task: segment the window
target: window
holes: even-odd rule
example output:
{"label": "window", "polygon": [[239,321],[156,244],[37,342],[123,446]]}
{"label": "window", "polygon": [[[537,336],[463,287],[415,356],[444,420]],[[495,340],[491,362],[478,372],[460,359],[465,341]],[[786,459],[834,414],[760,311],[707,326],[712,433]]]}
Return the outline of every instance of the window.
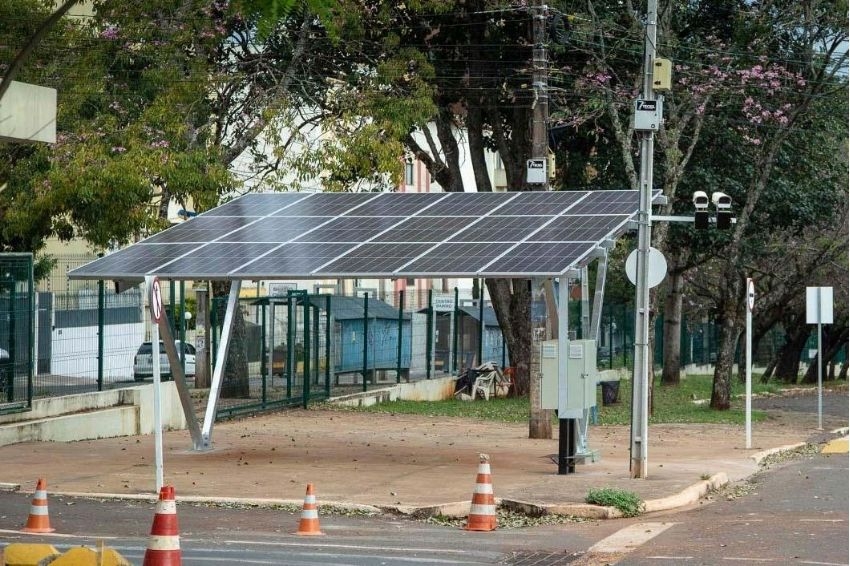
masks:
{"label": "window", "polygon": [[405,164],[405,185],[410,186],[414,186],[414,165],[412,161],[407,161]]}

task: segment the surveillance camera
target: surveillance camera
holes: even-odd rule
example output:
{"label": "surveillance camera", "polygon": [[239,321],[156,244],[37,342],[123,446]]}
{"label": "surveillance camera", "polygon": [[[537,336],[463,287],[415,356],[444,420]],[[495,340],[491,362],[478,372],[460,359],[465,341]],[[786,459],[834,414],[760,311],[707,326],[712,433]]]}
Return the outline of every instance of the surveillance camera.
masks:
{"label": "surveillance camera", "polygon": [[730,196],[722,192],[712,192],[712,201],[716,208],[720,210],[730,209],[732,205],[732,200]]}
{"label": "surveillance camera", "polygon": [[692,198],[694,206],[698,210],[703,210],[708,208],[709,202],[708,196],[706,192],[702,191],[695,191]]}

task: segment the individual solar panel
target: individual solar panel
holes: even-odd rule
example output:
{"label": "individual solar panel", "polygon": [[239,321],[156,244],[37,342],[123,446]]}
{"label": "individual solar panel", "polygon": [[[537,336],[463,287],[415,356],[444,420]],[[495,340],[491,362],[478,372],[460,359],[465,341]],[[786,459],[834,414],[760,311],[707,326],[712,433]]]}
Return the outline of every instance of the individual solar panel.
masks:
{"label": "individual solar panel", "polygon": [[467,216],[472,215],[477,216],[486,214],[498,205],[506,203],[506,193],[449,193],[434,204],[421,212],[419,216]]}
{"label": "individual solar panel", "polygon": [[532,192],[523,192],[493,213],[499,215],[537,215],[552,216],[563,213],[588,194],[584,191],[559,191],[555,192],[547,191],[534,191]]}
{"label": "individual solar panel", "polygon": [[314,272],[313,276],[321,276],[318,274],[325,274],[344,275],[353,273],[376,274],[390,274],[415,257],[429,250],[434,245],[428,244],[365,244],[351,250],[342,257]]}
{"label": "individual solar panel", "polygon": [[255,194],[251,193],[241,197],[205,213],[203,215],[216,216],[265,216],[275,209],[282,208],[311,196],[309,193],[263,193]]}
{"label": "individual solar panel", "polygon": [[338,217],[319,227],[302,235],[298,238],[298,242],[361,242],[366,241],[403,220],[401,217],[368,217]]}
{"label": "individual solar panel", "polygon": [[431,250],[423,256],[404,266],[402,272],[407,273],[425,274],[436,271],[448,273],[476,272],[486,264],[505,252],[506,246],[501,243],[444,243]]}
{"label": "individual solar panel", "polygon": [[238,230],[220,237],[217,241],[228,242],[270,242],[279,243],[288,241],[299,237],[315,227],[319,223],[332,221],[333,217],[269,217]]}
{"label": "individual solar panel", "polygon": [[207,243],[230,231],[234,231],[258,220],[258,217],[217,217],[204,215],[180,224],[173,225],[165,230],[146,239],[143,243]]}
{"label": "individual solar panel", "polygon": [[639,191],[591,191],[586,198],[569,209],[568,214],[634,214],[639,208]]}
{"label": "individual solar panel", "polygon": [[187,255],[167,265],[157,268],[157,274],[164,276],[182,276],[201,279],[206,278],[214,279],[251,261],[257,257],[270,251],[277,246],[272,243],[211,243],[211,244],[197,248]]}
{"label": "individual solar panel", "polygon": [[519,242],[528,236],[538,227],[536,223],[529,222],[528,217],[514,216],[493,216],[479,219],[475,222],[470,224],[462,231],[447,239],[451,242]]}
{"label": "individual solar panel", "polygon": [[355,247],[355,244],[329,243],[320,244],[290,243],[281,246],[243,266],[238,270],[231,273],[231,276],[236,277],[240,276],[246,278],[254,277],[275,278],[282,274],[305,277],[311,272],[322,265],[334,259]]}
{"label": "individual solar panel", "polygon": [[[338,216],[349,212],[381,196],[381,193],[316,193],[307,198],[299,201],[281,210],[271,213],[275,216]],[[266,211],[267,215],[272,211]]]}
{"label": "individual solar panel", "polygon": [[139,277],[198,248],[196,244],[188,243],[186,244],[138,244],[105,256],[84,266],[86,273],[95,276],[102,274],[107,277]]}
{"label": "individual solar panel", "polygon": [[364,215],[375,216],[400,216],[405,217],[410,216],[418,212],[423,208],[435,202],[434,193],[384,193],[377,199],[368,201],[364,206],[346,213],[346,216],[360,216]]}
{"label": "individual solar panel", "polygon": [[438,243],[445,240],[449,236],[470,225],[479,218],[472,216],[422,217],[417,216],[404,219],[400,224],[377,236],[373,242],[396,242],[401,243],[418,242],[425,243],[429,242]]}
{"label": "individual solar panel", "polygon": [[570,215],[555,218],[548,224],[528,238],[529,241],[592,242],[596,242],[601,240],[620,225],[628,220],[628,216],[624,215],[606,216],[584,216]]}
{"label": "individual solar panel", "polygon": [[557,274],[562,273],[577,261],[587,255],[594,248],[585,243],[548,242],[544,243],[522,243],[518,245],[509,252],[484,268],[484,272],[493,274],[522,273]]}

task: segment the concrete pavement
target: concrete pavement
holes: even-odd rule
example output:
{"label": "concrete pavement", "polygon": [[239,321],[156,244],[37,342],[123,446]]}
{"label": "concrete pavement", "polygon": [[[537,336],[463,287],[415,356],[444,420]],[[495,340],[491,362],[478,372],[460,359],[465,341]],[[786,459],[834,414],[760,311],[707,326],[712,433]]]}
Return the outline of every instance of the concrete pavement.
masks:
{"label": "concrete pavement", "polygon": [[[178,501],[215,501],[256,505],[302,505],[307,482],[315,484],[319,505],[420,514],[466,515],[475,483],[479,452],[489,454],[495,495],[503,504],[535,512],[545,511],[597,518],[618,517],[616,510],[584,504],[588,490],[608,487],[629,490],[645,500],[647,512],[667,510],[693,504],[710,489],[746,478],[759,469],[759,459],[778,448],[798,446],[816,433],[816,415],[804,414],[753,423],[753,449],[746,450],[743,426],[687,424],[649,425],[648,479],[629,478],[629,429],[625,426],[589,426],[589,447],[596,452],[596,460],[577,466],[575,474],[559,476],[552,458],[557,451],[557,440],[529,440],[526,424],[507,424],[461,419],[320,409],[290,411],[215,424],[212,451],[193,453],[188,431],[165,432],[164,482],[175,487]],[[0,447],[0,480],[30,496],[39,477],[46,478],[48,495],[155,499],[154,440],[153,435],[62,443],[24,443]],[[847,426],[847,415],[825,416],[824,427],[827,431]],[[19,518],[0,519],[0,528],[15,528]]]}

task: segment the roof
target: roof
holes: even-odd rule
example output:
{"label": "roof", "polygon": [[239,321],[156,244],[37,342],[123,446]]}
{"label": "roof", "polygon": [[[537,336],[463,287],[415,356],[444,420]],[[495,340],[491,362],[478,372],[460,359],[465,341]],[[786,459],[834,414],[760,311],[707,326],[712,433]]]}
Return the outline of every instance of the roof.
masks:
{"label": "roof", "polygon": [[478,277],[528,278],[534,276],[558,276],[590,261],[597,246],[624,233],[640,207],[638,190],[476,193],[258,193],[246,195],[68,273],[72,279],[140,280],[149,275],[173,280],[302,279],[347,278]]}

